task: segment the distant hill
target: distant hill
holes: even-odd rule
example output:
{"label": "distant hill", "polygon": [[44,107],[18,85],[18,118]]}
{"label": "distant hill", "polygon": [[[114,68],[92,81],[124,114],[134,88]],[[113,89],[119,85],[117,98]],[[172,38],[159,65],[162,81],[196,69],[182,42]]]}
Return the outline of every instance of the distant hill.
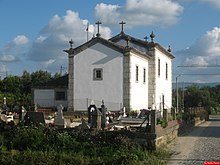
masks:
{"label": "distant hill", "polygon": [[[187,82],[182,83],[184,82],[178,82],[179,89],[180,88],[185,87],[183,88],[190,86],[195,85],[201,88],[206,86],[210,87],[214,87],[218,85],[220,85],[220,82],[205,83],[201,83]],[[176,89],[176,84],[174,81],[172,84],[172,89]]]}

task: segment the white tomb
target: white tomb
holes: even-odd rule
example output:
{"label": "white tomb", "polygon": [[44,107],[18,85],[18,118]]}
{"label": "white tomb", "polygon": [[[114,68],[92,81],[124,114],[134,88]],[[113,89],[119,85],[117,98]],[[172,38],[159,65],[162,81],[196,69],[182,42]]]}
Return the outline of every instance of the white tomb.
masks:
{"label": "white tomb", "polygon": [[58,107],[58,111],[55,117],[55,123],[54,121],[55,125],[56,126],[66,128],[66,125],[65,120],[63,116],[63,106],[61,105],[59,106]]}

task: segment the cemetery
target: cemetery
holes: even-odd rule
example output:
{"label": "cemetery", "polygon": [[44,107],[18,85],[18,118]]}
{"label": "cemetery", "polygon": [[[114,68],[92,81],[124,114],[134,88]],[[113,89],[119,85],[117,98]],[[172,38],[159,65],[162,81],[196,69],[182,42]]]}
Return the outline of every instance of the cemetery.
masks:
{"label": "cemetery", "polygon": [[[5,105],[1,110],[0,158],[0,164],[13,164],[13,162],[25,162],[28,164],[34,164],[34,162],[39,161],[43,164],[51,163],[49,164],[69,164],[66,162],[74,162],[74,164],[92,164],[96,163],[117,164],[126,164],[124,163],[140,164],[140,162],[147,164],[165,164],[164,159],[169,156],[165,150],[161,148],[178,136],[181,131],[206,120],[205,109],[201,108],[191,109],[182,114],[182,121],[173,109],[171,114],[164,109],[163,113],[145,109],[138,112],[127,113],[125,108],[117,112],[110,112],[105,104],[104,99],[100,107],[93,104],[89,105],[87,112],[66,112],[61,104],[59,105],[56,112],[42,109],[35,107],[33,111],[28,111],[22,106],[11,112]],[[7,116],[8,122],[5,120]],[[14,116],[9,118],[8,116]]]}
{"label": "cemetery", "polygon": [[[89,105],[88,110],[87,117],[81,119],[81,123],[77,126],[73,127],[67,127],[63,113],[63,109],[62,105],[59,106],[55,116],[53,125],[47,125],[43,112],[36,112],[27,111],[20,114],[19,122],[13,125],[9,128],[1,128],[0,141],[0,164],[10,164],[23,163],[34,164],[34,162],[39,161],[43,164],[69,164],[66,162],[74,162],[74,164],[92,164],[96,163],[119,164],[129,163],[136,164],[141,161],[146,162],[160,162],[156,156],[147,159],[149,152],[145,149],[138,148],[139,145],[132,139],[135,135],[128,132],[129,130],[128,123],[119,129],[119,124],[120,120],[115,120],[111,121],[103,101],[102,107],[98,108],[94,105]],[[123,112],[121,118],[126,118]],[[164,152],[156,151],[160,155]]]}

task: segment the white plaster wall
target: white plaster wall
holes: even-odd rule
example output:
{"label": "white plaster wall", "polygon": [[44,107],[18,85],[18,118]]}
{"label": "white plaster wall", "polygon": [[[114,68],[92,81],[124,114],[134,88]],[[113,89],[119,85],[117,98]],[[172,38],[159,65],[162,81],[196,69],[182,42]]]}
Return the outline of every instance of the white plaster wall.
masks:
{"label": "white plaster wall", "polygon": [[54,102],[54,106],[57,107],[61,105],[64,107],[68,107],[68,103],[67,100],[55,100]]}
{"label": "white plaster wall", "polygon": [[[155,49],[155,55],[156,73],[156,82],[155,101],[155,105],[157,110],[161,110],[159,109],[162,108],[162,95],[164,95],[165,109],[170,109],[172,106],[172,59],[165,55],[160,51],[157,49]],[[158,58],[160,58],[160,76],[158,76]],[[166,62],[168,65],[168,79],[166,79]]]}
{"label": "white plaster wall", "polygon": [[35,105],[39,105],[41,107],[54,107],[54,106],[56,107],[60,105],[61,104],[65,107],[67,107],[67,100],[55,100],[55,94],[54,89],[34,89],[34,103]]}
{"label": "white plaster wall", "polygon": [[[130,79],[131,85],[131,93],[130,98],[131,110],[135,110],[146,109],[148,108],[148,60],[145,58],[143,58],[134,54],[135,53],[131,53],[130,68],[131,66],[131,81]],[[139,79],[137,83],[136,79],[136,66],[140,67],[139,68]],[[146,70],[146,81],[144,84],[143,79],[143,71],[144,67]]]}
{"label": "white plaster wall", "polygon": [[35,105],[39,105],[41,107],[50,107],[54,106],[54,90],[52,89],[34,89],[34,103]]}
{"label": "white plaster wall", "polygon": [[[99,43],[98,43],[81,52],[74,57],[74,108],[81,106],[79,105],[85,106],[86,102],[86,99],[91,99],[99,101],[104,100],[105,102],[122,103],[123,101],[123,56],[122,54]],[[93,80],[93,68],[103,68],[103,80]]]}

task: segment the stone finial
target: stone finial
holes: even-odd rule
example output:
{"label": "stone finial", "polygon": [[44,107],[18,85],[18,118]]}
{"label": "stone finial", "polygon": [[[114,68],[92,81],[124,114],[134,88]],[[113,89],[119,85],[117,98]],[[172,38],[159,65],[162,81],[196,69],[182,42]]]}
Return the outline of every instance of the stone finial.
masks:
{"label": "stone finial", "polygon": [[170,52],[171,52],[171,49],[170,44],[167,51]]}
{"label": "stone finial", "polygon": [[128,35],[128,37],[126,39],[127,44],[126,47],[129,47],[129,43],[131,39]]}
{"label": "stone finial", "polygon": [[151,40],[151,42],[154,42],[155,34],[154,35],[153,30],[150,36]]}
{"label": "stone finial", "polygon": [[72,48],[74,43],[72,39],[69,41],[70,47],[71,48]]}

